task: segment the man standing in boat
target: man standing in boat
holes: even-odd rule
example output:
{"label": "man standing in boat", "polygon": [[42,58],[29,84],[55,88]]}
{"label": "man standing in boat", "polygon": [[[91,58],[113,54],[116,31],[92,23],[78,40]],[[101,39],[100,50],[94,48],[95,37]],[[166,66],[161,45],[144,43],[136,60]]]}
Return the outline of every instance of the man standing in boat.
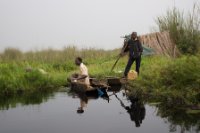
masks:
{"label": "man standing in boat", "polygon": [[86,66],[86,65],[83,64],[82,59],[81,57],[77,57],[75,60],[75,64],[80,67],[80,74],[77,75],[72,77],[72,80],[75,82],[79,81],[84,83],[87,87],[88,90],[90,88],[90,84],[88,70]]}
{"label": "man standing in boat", "polygon": [[143,50],[143,48],[140,41],[138,39],[137,32],[133,32],[131,35],[131,39],[129,40],[127,41],[129,42],[125,42],[123,49],[123,50],[120,55],[122,55],[126,52],[129,51],[129,59],[124,72],[124,77],[126,78],[128,74],[128,72],[129,72],[134,61],[136,61],[136,71],[138,74],[139,75],[140,64],[141,62],[141,57]]}

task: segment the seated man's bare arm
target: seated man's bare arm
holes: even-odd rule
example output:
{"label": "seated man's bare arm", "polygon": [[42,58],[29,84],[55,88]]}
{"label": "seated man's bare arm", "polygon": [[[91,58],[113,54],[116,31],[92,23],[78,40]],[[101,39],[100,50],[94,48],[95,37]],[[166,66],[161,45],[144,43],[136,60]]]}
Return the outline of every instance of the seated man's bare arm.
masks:
{"label": "seated man's bare arm", "polygon": [[72,78],[75,80],[79,80],[84,79],[89,76],[85,75],[80,75],[76,78]]}

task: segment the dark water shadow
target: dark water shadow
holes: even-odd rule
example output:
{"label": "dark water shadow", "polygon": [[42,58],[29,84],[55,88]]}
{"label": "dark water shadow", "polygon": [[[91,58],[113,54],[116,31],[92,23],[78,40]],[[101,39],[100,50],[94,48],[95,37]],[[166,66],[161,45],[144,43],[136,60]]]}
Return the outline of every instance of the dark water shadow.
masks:
{"label": "dark water shadow", "polygon": [[[108,89],[109,90],[101,89],[101,90],[103,94],[101,94],[97,90],[89,92],[84,93],[80,93],[71,91],[67,92],[69,91],[62,92],[68,94],[64,96],[66,96],[72,98],[79,99],[80,102],[77,104],[77,108],[73,108],[75,109],[69,111],[73,111],[75,110],[78,114],[82,114],[86,112],[87,112],[87,105],[90,104],[89,100],[102,100],[105,101],[100,103],[110,104],[110,99],[115,100],[117,105],[118,104],[124,110],[129,117],[130,121],[134,123],[135,127],[139,127],[142,128],[143,124],[145,121],[147,112],[146,105],[148,105],[149,106],[146,100],[142,99],[141,100],[141,96],[137,97],[134,95],[128,95],[127,92],[126,88],[123,86],[115,86]],[[156,107],[156,116],[162,118],[164,122],[168,123],[169,127],[168,126],[169,132],[175,132],[180,131],[177,129],[180,129],[182,133],[187,132],[200,132],[200,114],[198,113],[188,113],[188,110],[181,108],[173,108],[168,106],[164,104],[161,104],[157,105],[151,105],[155,107]],[[16,95],[11,97],[5,96],[7,97],[1,97],[0,100],[0,110],[8,110],[11,108],[15,108],[19,104],[24,106],[41,104],[47,101],[55,96],[55,92],[49,91],[51,92],[38,92],[26,94]],[[119,97],[122,93],[123,97]]]}
{"label": "dark water shadow", "polygon": [[134,122],[135,122],[135,126],[138,127],[140,127],[142,123],[142,122],[144,119],[146,114],[146,110],[144,105],[143,102],[138,99],[137,99],[133,97],[129,96],[128,99],[131,103],[131,104],[127,106],[128,105],[125,105],[121,99],[120,100],[116,94],[115,95],[116,97],[119,101],[121,105],[121,107],[123,107],[127,112],[130,116],[130,120]]}
{"label": "dark water shadow", "polygon": [[101,88],[90,91],[82,92],[84,91],[79,91],[79,89],[75,88],[77,89],[71,88],[70,92],[68,94],[72,96],[74,98],[79,98],[80,100],[80,104],[77,110],[77,113],[81,114],[82,112],[83,114],[87,106],[89,100],[96,100],[100,98],[104,100],[109,103],[109,98],[108,94],[106,90],[106,88]]}
{"label": "dark water shadow", "polygon": [[26,93],[17,94],[9,96],[1,96],[0,99],[0,110],[8,110],[8,109],[17,107],[18,104],[19,106],[19,104],[23,106],[34,105],[40,104],[48,100],[49,98],[54,96],[54,92],[52,91],[47,91],[43,92],[39,91],[38,92]]}
{"label": "dark water shadow", "polygon": [[[125,86],[113,86],[107,89],[105,88],[100,88],[98,91],[97,89],[93,91],[85,92],[75,91],[79,89],[77,89],[71,88],[70,95],[75,98],[79,98],[80,100],[80,107],[78,107],[77,112],[78,113],[83,113],[86,111],[86,107],[88,103],[88,100],[94,100],[103,99],[107,101],[106,103],[109,103],[109,100],[111,96],[114,96],[115,98],[123,109],[125,109],[127,113],[130,117],[130,120],[135,123],[135,127],[140,127],[142,123],[142,122],[145,118],[146,111],[145,108],[143,101],[139,99],[132,96],[128,96],[126,93],[127,90],[123,87]],[[122,93],[124,98],[130,103],[128,105],[127,103],[125,104],[118,96],[117,97],[118,93]],[[103,94],[101,95],[99,94],[99,90],[103,92]]]}
{"label": "dark water shadow", "polygon": [[200,113],[189,113],[188,109],[176,107],[170,107],[165,104],[162,103],[162,104],[157,105],[157,116],[162,117],[160,118],[166,119],[169,124],[169,131],[172,132],[176,132],[178,127],[180,128],[181,132],[182,133],[186,132],[190,132],[199,133],[200,131]]}
{"label": "dark water shadow", "polygon": [[[127,86],[114,86],[105,91],[104,89],[105,94],[101,98],[98,94],[98,91],[87,92],[85,93],[80,93],[72,91],[70,93],[75,97],[80,99],[80,106],[77,110],[77,113],[84,113],[87,104],[89,99],[96,100],[102,98],[108,101],[109,104],[109,101],[110,97],[114,95],[117,101],[119,101],[120,106],[125,110],[130,117],[130,121],[134,122],[135,123],[135,127],[141,127],[141,126],[144,120],[145,122],[145,117],[146,113],[145,104],[148,104],[148,100],[144,99],[143,100],[141,95],[140,97],[140,93],[138,93],[134,95],[127,95]],[[171,132],[175,132],[179,129],[183,132],[191,131],[195,130],[195,132],[199,132],[200,130],[200,114],[189,114],[188,115],[187,110],[178,108],[172,108],[168,107],[164,104],[160,104],[158,105],[154,105],[157,109],[157,116],[158,116],[168,121],[166,122],[169,123],[169,131]],[[123,100],[118,97],[118,93],[122,93],[124,98],[128,101],[129,104],[123,102]]]}

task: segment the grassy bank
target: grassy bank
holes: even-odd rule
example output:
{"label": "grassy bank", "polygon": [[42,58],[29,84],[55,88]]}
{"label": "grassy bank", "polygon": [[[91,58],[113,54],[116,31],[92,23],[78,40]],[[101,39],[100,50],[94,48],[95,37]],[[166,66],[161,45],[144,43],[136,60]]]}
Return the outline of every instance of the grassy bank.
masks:
{"label": "grassy bank", "polygon": [[200,61],[200,56],[198,55],[196,56],[183,56],[179,58],[175,59],[173,59],[165,57],[151,57],[147,60],[146,58],[146,61],[141,68],[141,73],[140,77],[136,80],[134,82],[130,83],[132,87],[133,93],[138,92],[141,94],[148,96],[149,98],[154,100],[157,102],[162,102],[169,105],[198,105],[200,102],[200,64],[199,59]]}
{"label": "grassy bank", "polygon": [[84,49],[80,50],[74,47],[69,47],[62,50],[54,50],[50,49],[41,51],[29,52],[24,53],[17,49],[10,48],[5,50],[0,56],[0,95],[11,95],[21,93],[31,93],[39,90],[40,91],[53,90],[58,88],[62,86],[67,86],[67,79],[71,74],[75,72],[79,72],[77,66],[75,66],[74,61],[75,57],[80,56],[84,59],[84,63],[89,67],[91,76],[100,77],[111,74],[110,69],[118,52],[118,50],[107,51],[99,49],[100,50],[92,49]]}
{"label": "grassy bank", "polygon": [[[84,60],[84,63],[88,66],[90,75],[92,77],[103,78],[107,76],[122,76],[127,61],[127,57],[123,57],[118,63],[116,67],[112,73],[110,70],[116,59],[116,55],[118,54],[118,50],[109,51],[95,50],[78,50],[74,48],[75,53],[79,53],[79,55],[71,55],[72,53],[64,51],[48,51],[54,54],[47,54],[47,51],[31,53],[32,55],[31,57],[29,53],[21,53],[20,56],[22,57],[15,59],[11,59],[14,57],[18,57],[16,55],[12,57],[5,54],[5,53],[1,55],[0,72],[0,95],[9,95],[25,93],[31,93],[41,91],[55,90],[62,86],[66,86],[67,84],[66,78],[70,76],[73,73],[79,71],[79,68],[74,65],[74,58],[77,56],[82,56]],[[138,92],[160,102],[166,102],[170,104],[189,105],[198,105],[200,102],[200,61],[200,55],[198,54],[195,56],[183,56],[176,59],[162,56],[150,56],[142,58],[141,69],[141,73],[138,79],[134,81],[130,81],[130,88],[132,91],[132,93]],[[50,61],[51,58],[58,58]],[[67,50],[71,51],[72,47]],[[131,68],[134,69],[135,65]],[[15,50],[12,52],[16,52]]]}

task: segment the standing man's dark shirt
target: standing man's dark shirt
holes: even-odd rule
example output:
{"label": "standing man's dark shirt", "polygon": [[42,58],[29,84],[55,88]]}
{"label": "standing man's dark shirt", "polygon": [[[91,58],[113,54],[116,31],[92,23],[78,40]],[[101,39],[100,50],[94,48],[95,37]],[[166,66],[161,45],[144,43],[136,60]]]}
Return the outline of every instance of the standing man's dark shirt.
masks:
{"label": "standing man's dark shirt", "polygon": [[139,57],[143,51],[142,45],[141,44],[139,40],[135,40],[131,39],[128,41],[129,52],[129,56],[135,58]]}

